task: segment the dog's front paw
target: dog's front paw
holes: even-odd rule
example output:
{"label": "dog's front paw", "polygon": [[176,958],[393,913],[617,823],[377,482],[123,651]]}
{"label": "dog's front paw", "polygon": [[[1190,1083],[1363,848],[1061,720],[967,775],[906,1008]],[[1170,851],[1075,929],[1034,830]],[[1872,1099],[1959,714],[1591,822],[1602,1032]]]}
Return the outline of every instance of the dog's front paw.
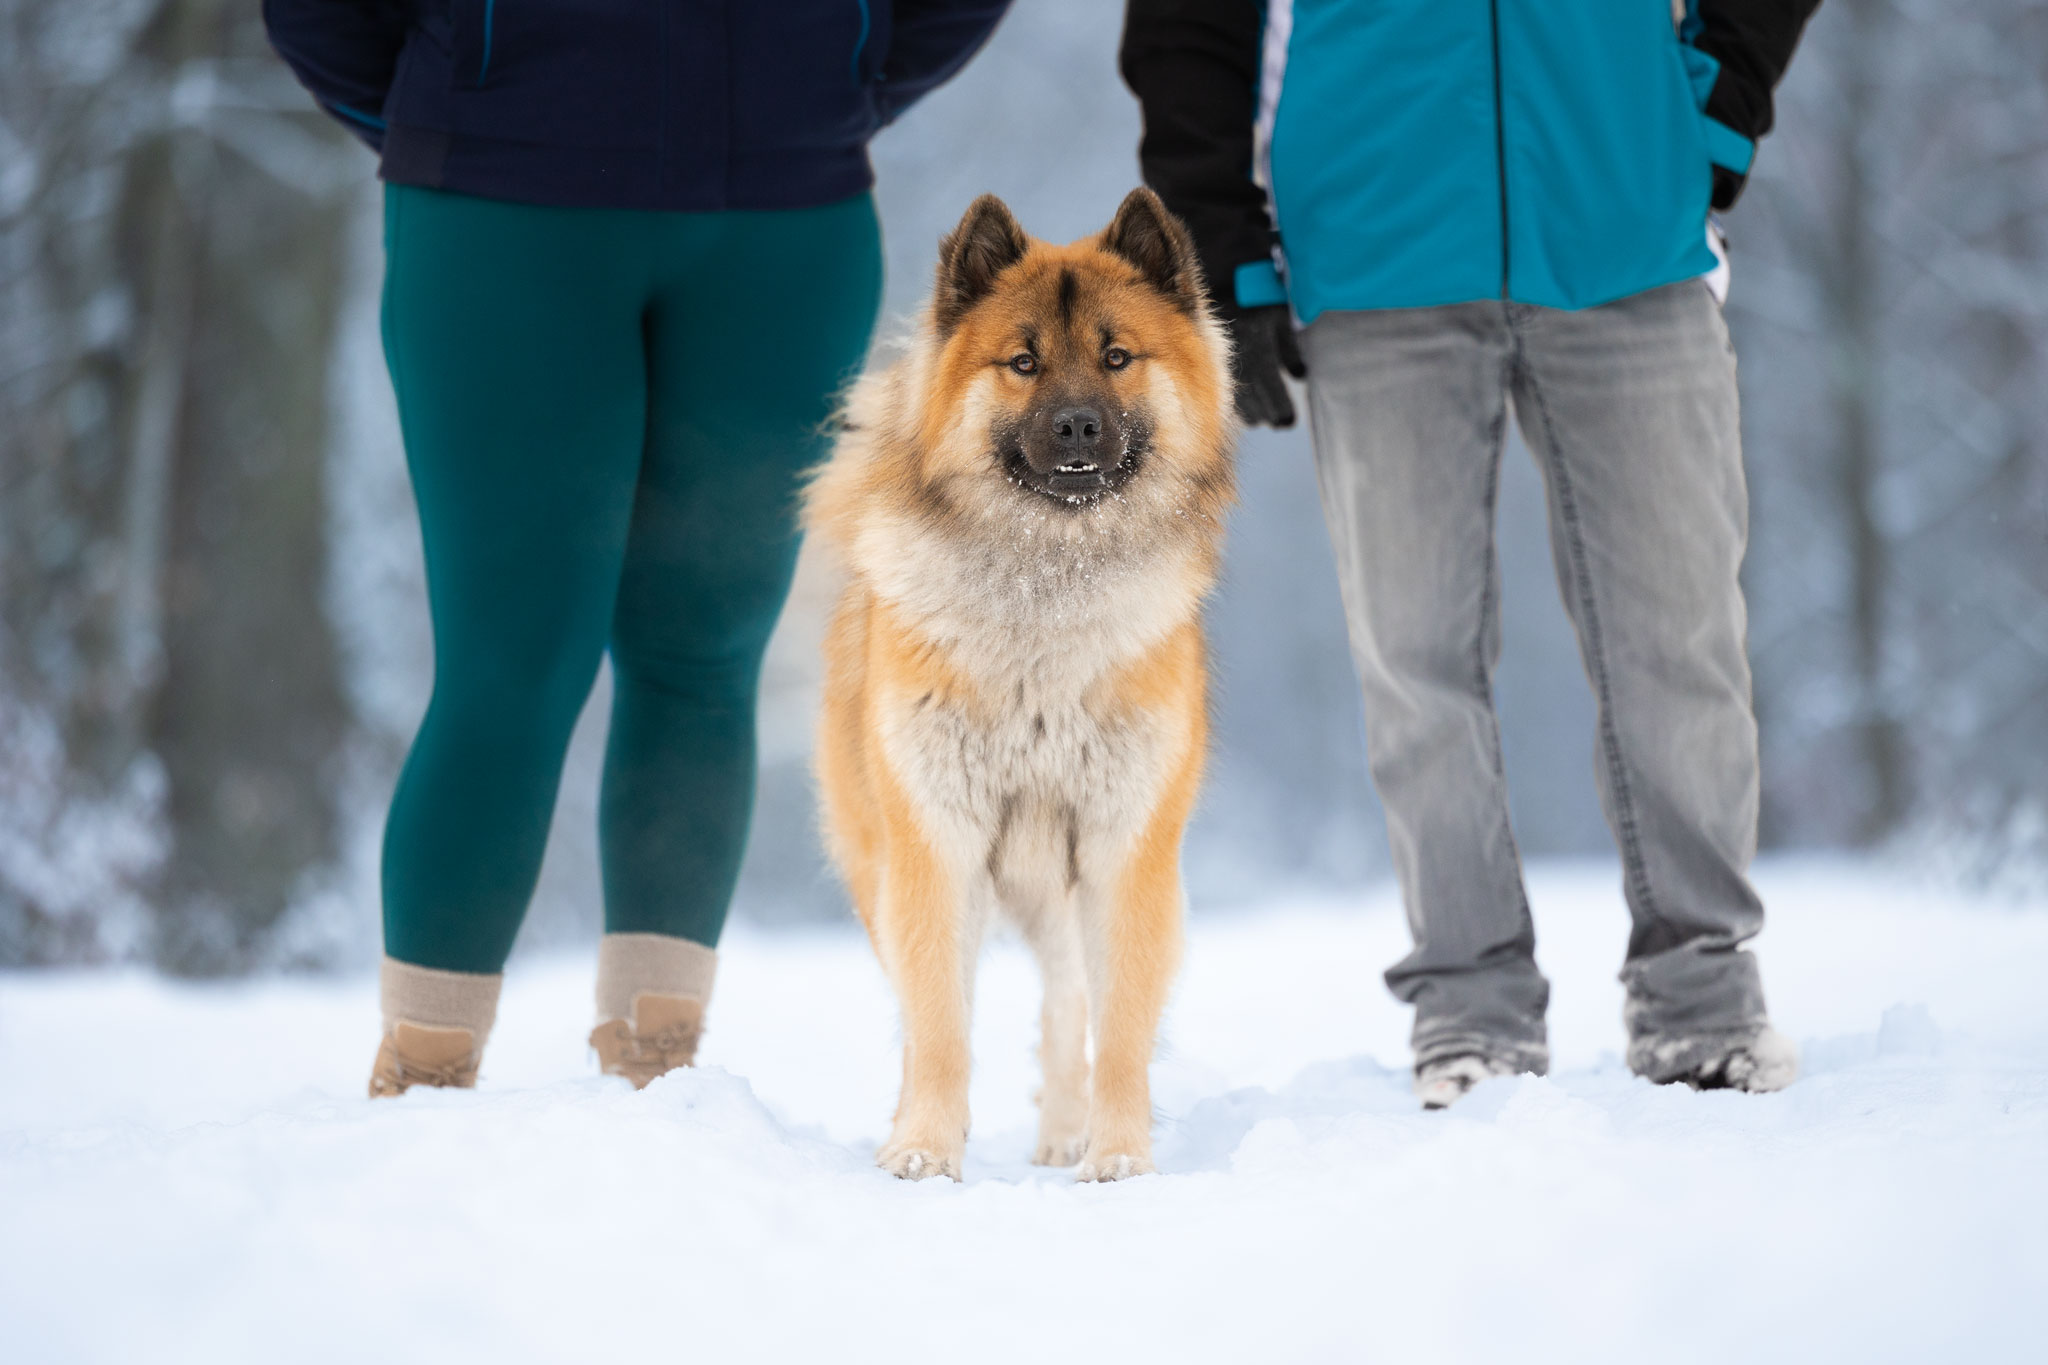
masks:
{"label": "dog's front paw", "polygon": [[1108,1182],[1154,1173],[1156,1169],[1148,1153],[1119,1152],[1090,1150],[1082,1160],[1076,1175],[1077,1182]]}
{"label": "dog's front paw", "polygon": [[963,1153],[959,1150],[943,1151],[935,1144],[904,1140],[890,1142],[877,1153],[876,1162],[882,1169],[901,1179],[916,1180],[945,1176],[957,1182],[961,1180]]}
{"label": "dog's front paw", "polygon": [[1031,1161],[1033,1165],[1064,1167],[1075,1165],[1081,1158],[1086,1146],[1086,1133],[1058,1134],[1041,1130]]}

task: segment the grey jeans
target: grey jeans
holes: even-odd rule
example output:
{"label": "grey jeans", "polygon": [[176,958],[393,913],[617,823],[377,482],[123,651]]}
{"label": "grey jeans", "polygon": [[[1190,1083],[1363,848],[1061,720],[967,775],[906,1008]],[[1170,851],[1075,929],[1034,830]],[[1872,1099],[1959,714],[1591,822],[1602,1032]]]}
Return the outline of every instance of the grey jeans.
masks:
{"label": "grey jeans", "polygon": [[1680,1076],[1766,1022],[1756,962],[1741,946],[1761,929],[1762,907],[1746,876],[1757,834],[1758,756],[1738,573],[1748,531],[1734,356],[1719,307],[1696,279],[1578,313],[1493,301],[1420,309],[1324,313],[1303,333],[1319,477],[1364,697],[1370,757],[1416,946],[1385,978],[1396,997],[1413,1004],[1416,1064],[1473,1051],[1540,1073],[1547,1066],[1547,983],[1534,962],[1534,931],[1510,820],[1491,682],[1501,643],[1494,509],[1509,402],[1545,479],[1555,572],[1597,700],[1596,774],[1604,811],[1620,848],[1632,925],[1623,972],[1631,1068],[1658,1081]]}

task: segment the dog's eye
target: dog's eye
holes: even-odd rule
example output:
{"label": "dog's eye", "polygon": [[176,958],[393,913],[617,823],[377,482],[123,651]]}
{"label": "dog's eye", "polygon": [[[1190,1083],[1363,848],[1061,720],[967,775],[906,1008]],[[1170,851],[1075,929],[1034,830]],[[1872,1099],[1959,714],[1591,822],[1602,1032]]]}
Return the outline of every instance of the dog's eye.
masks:
{"label": "dog's eye", "polygon": [[1010,362],[1011,368],[1016,372],[1023,375],[1034,374],[1039,366],[1036,357],[1027,352],[1015,355]]}
{"label": "dog's eye", "polygon": [[1104,352],[1103,362],[1108,369],[1115,370],[1120,370],[1128,364],[1131,358],[1128,352],[1120,348],[1112,347]]}

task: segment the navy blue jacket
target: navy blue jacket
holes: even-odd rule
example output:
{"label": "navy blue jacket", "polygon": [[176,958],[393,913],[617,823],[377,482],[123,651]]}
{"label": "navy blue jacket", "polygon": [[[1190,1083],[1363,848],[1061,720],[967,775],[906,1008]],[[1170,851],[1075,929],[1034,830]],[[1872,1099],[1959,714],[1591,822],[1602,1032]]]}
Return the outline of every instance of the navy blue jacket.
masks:
{"label": "navy blue jacket", "polygon": [[263,0],[270,41],[321,105],[382,154],[381,174],[391,181],[536,204],[698,211],[810,207],[845,199],[873,184],[865,145],[877,130],[957,71],[989,36],[1009,0]]}

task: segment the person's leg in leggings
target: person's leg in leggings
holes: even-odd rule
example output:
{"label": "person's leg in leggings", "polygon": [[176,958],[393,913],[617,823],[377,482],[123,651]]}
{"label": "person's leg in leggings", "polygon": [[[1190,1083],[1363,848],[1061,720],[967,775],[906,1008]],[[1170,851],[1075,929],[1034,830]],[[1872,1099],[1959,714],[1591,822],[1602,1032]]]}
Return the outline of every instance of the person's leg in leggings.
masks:
{"label": "person's leg in leggings", "polygon": [[388,189],[385,339],[422,526],[435,649],[433,696],[396,788],[386,829],[383,875],[388,1016],[481,1009],[509,952],[537,878],[569,736],[603,654],[626,543],[645,430],[645,367],[641,321],[646,283],[631,214],[539,208],[396,186]]}
{"label": "person's leg in leggings", "polygon": [[[650,405],[647,448],[611,633],[615,691],[600,815],[608,942],[600,966],[599,1017],[626,1018],[635,989],[650,989],[660,972],[633,967],[651,954],[695,956],[700,1003],[743,855],[755,788],[755,706],[761,658],[788,589],[797,551],[799,475],[827,454],[826,425],[838,395],[864,359],[881,293],[880,244],[872,202],[864,197],[819,209],[681,218],[665,225],[664,274],[649,321]],[[708,951],[678,949],[676,938]]]}

